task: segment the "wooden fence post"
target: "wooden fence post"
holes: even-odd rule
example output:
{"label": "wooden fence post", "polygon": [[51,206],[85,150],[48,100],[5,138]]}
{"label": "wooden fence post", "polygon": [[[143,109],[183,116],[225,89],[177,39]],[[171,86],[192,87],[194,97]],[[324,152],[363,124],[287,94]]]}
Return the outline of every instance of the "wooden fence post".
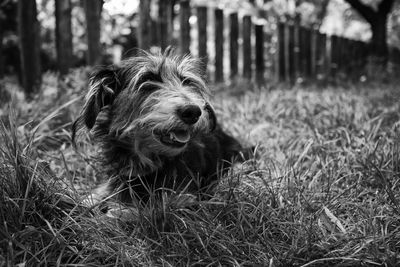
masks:
{"label": "wooden fence post", "polygon": [[315,79],[317,74],[317,39],[318,31],[314,29],[311,29],[310,32],[310,48],[311,52],[310,59],[310,74],[313,79]]}
{"label": "wooden fence post", "polygon": [[229,15],[230,27],[230,57],[230,77],[233,78],[238,74],[238,45],[239,31],[238,14],[236,13],[232,13]]}
{"label": "wooden fence post", "polygon": [[73,64],[73,51],[72,36],[71,13],[71,0],[64,0],[62,1],[55,1],[55,6],[56,28],[55,30],[56,34],[56,43],[57,59],[58,71],[63,75],[68,73],[69,69]]}
{"label": "wooden fence post", "polygon": [[347,73],[347,69],[349,65],[350,64],[347,64],[351,62],[351,58],[348,58],[349,55],[348,44],[349,39],[342,37],[341,53],[340,60],[341,68],[342,72],[343,72]]}
{"label": "wooden fence post", "polygon": [[299,23],[301,23],[297,20],[295,20],[295,22],[293,32],[293,39],[294,45],[293,50],[293,60],[295,81],[301,77],[301,62],[300,45],[301,47],[300,40],[300,32],[299,34],[300,28]]}
{"label": "wooden fence post", "polygon": [[317,33],[316,44],[316,71],[317,79],[326,79],[328,74],[327,65],[327,53],[326,40],[326,36],[325,34]]}
{"label": "wooden fence post", "polygon": [[394,64],[398,64],[398,49],[392,46],[389,51],[389,57],[390,61]]}
{"label": "wooden fence post", "polygon": [[306,39],[305,28],[301,26],[299,26],[299,50],[300,66],[300,70],[299,72],[302,79],[305,79],[306,73],[306,54],[307,56],[306,49],[307,49],[306,46],[307,46]]}
{"label": "wooden fence post", "polygon": [[203,64],[204,69],[204,73],[206,73],[207,69],[208,58],[207,47],[207,7],[203,6],[199,6],[198,8],[197,6],[197,13],[198,33],[198,47],[199,55],[198,55]]}
{"label": "wooden fence post", "polygon": [[223,10],[221,9],[215,9],[215,82],[222,82],[223,80],[224,73],[223,72],[223,57],[224,51],[223,46],[224,42],[223,33],[223,21],[224,19],[223,14]]}
{"label": "wooden fence post", "polygon": [[305,54],[306,56],[305,49],[305,28],[301,26],[298,27],[299,45],[299,72],[301,79],[304,79],[305,73]]}
{"label": "wooden fence post", "polygon": [[252,57],[251,40],[252,24],[251,20],[251,16],[247,15],[246,14],[243,18],[242,30],[243,42],[243,77],[247,79],[251,80],[252,76]]}
{"label": "wooden fence post", "polygon": [[255,27],[255,42],[256,62],[256,77],[257,83],[262,84],[264,83],[264,77],[265,65],[264,58],[264,25],[262,24],[256,24]]}
{"label": "wooden fence post", "polygon": [[190,26],[189,22],[190,14],[190,7],[189,0],[180,0],[180,50],[181,54],[189,54],[190,52]]}
{"label": "wooden fence post", "polygon": [[[168,1],[168,8],[167,13],[168,19],[167,17],[168,25],[168,35],[169,33],[168,40],[168,44],[171,45],[178,46],[176,38],[173,36],[175,29],[174,21],[176,16],[175,10],[175,6],[176,0],[170,0]],[[164,1],[166,0],[162,0],[160,1]]]}
{"label": "wooden fence post", "polygon": [[37,12],[36,1],[32,1],[18,0],[18,18],[19,22],[18,26],[20,55],[21,65],[22,83],[24,90],[28,97],[32,97],[33,94],[39,90],[41,82],[41,74],[40,51],[40,41],[39,26],[37,18]]}
{"label": "wooden fence post", "polygon": [[159,25],[158,21],[152,19],[150,20],[151,28],[151,29],[155,29],[150,32],[150,47],[153,46],[160,46],[161,42],[160,38],[159,31],[157,31],[158,25]]}
{"label": "wooden fence post", "polygon": [[101,59],[101,55],[100,30],[100,26],[102,7],[103,2],[99,0],[85,0],[84,2],[87,30],[87,41],[88,47],[87,60],[89,65],[95,65],[100,63]]}
{"label": "wooden fence post", "polygon": [[[2,26],[0,29],[0,79],[4,77],[5,66],[4,66],[3,43],[4,33],[4,29]],[[0,23],[4,24],[2,23],[4,23],[1,18],[0,21]]]}
{"label": "wooden fence post", "polygon": [[332,36],[328,35],[326,37],[326,74],[326,79],[328,82],[332,75]]}
{"label": "wooden fence post", "polygon": [[346,38],[345,39],[345,49],[343,58],[343,62],[344,70],[346,71],[346,75],[348,73],[352,74],[351,73],[353,69],[352,65],[353,63],[353,57],[354,55],[352,49],[352,44],[353,40]]}
{"label": "wooden fence post", "polygon": [[[395,64],[400,65],[400,49],[395,47],[393,49],[393,55],[392,53],[393,61]],[[396,66],[398,67],[400,66]]]}
{"label": "wooden fence post", "polygon": [[169,21],[170,17],[168,13],[169,13],[169,9],[170,1],[160,0],[158,1],[159,9],[158,7],[159,23],[158,28],[159,32],[160,46],[163,52],[167,46],[171,44],[171,37],[172,32],[170,32]]}
{"label": "wooden fence post", "polygon": [[290,58],[289,60],[290,55],[290,51],[289,34],[289,26],[287,22],[285,22],[284,25],[284,37],[283,35],[284,43],[284,81],[289,81],[290,75]]}
{"label": "wooden fence post", "polygon": [[285,37],[284,39],[285,33],[284,35],[285,29],[284,31],[285,26],[283,22],[279,22],[277,26],[277,62],[276,60],[277,67],[276,69],[277,73],[278,81],[284,81],[285,79]]}
{"label": "wooden fence post", "polygon": [[311,39],[311,30],[307,28],[304,28],[304,45],[305,51],[304,49],[305,55],[304,54],[305,64],[305,77],[310,78],[311,76],[311,45],[310,47]]}
{"label": "wooden fence post", "polygon": [[370,47],[368,43],[363,42],[362,49],[362,55],[363,53],[362,60],[362,64],[363,66],[367,66],[368,62],[368,58],[370,53],[369,51]]}
{"label": "wooden fence post", "polygon": [[339,74],[342,70],[343,72],[343,57],[345,53],[344,48],[345,50],[345,39],[343,37],[339,36],[338,39],[338,45],[337,54],[338,52],[337,59],[337,70]]}
{"label": "wooden fence post", "polygon": [[353,64],[353,68],[359,69],[360,64],[359,61],[360,57],[360,53],[359,40],[358,42],[357,40],[353,42],[352,51],[352,53],[354,57]]}
{"label": "wooden fence post", "polygon": [[345,41],[346,46],[345,57],[343,58],[344,62],[345,73],[350,76],[354,76],[355,72],[354,63],[355,56],[355,52],[353,48],[353,43],[354,41],[350,39],[345,39],[346,43]]}
{"label": "wooden fence post", "polygon": [[399,67],[400,63],[400,49],[398,48],[394,48],[394,53],[393,55],[394,63],[398,65],[397,67]]}
{"label": "wooden fence post", "polygon": [[332,35],[331,38],[331,44],[330,59],[331,57],[330,66],[330,73],[333,79],[335,77],[338,71],[338,57],[339,55],[338,50],[341,48],[337,45],[339,45],[339,37],[335,35]]}
{"label": "wooden fence post", "polygon": [[358,72],[357,71],[358,75],[361,75],[364,67],[365,67],[363,64],[363,50],[362,52],[363,42],[361,41],[356,41],[355,43],[355,47],[354,47],[356,55],[355,68],[357,68]]}
{"label": "wooden fence post", "polygon": [[365,66],[365,43],[360,41],[358,41],[357,48],[357,64],[357,68],[361,68]]}
{"label": "wooden fence post", "polygon": [[287,48],[285,64],[286,66],[286,80],[293,84],[296,82],[296,77],[295,73],[296,73],[294,61],[295,53],[294,55],[295,49],[295,44],[294,35],[295,33],[293,24],[287,24],[286,29],[287,33],[286,34],[286,46]]}
{"label": "wooden fence post", "polygon": [[[150,32],[151,28],[150,7],[150,1],[146,0],[140,0],[139,5],[139,15],[138,36],[138,48],[146,50],[150,48],[151,36]],[[94,0],[85,0],[88,2],[92,2]]]}

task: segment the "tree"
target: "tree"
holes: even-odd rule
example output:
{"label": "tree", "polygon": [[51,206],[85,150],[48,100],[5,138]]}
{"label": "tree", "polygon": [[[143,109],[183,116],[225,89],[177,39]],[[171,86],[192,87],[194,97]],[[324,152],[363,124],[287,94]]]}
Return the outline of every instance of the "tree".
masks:
{"label": "tree", "polygon": [[101,59],[101,54],[100,31],[100,25],[103,0],[84,0],[84,5],[86,21],[87,31],[87,42],[88,46],[87,59],[87,63],[90,65],[95,65],[100,63]]}
{"label": "tree", "polygon": [[18,20],[19,24],[18,26],[20,51],[22,74],[22,83],[24,90],[28,97],[31,97],[33,93],[39,89],[41,82],[41,74],[40,49],[39,24],[37,20],[37,14],[36,1],[19,0],[18,5]]}
{"label": "tree", "polygon": [[382,0],[377,6],[376,10],[370,6],[364,3],[359,0],[346,0],[351,6],[353,8],[370,24],[372,33],[372,37],[370,46],[371,54],[376,57],[377,63],[386,64],[388,59],[387,31],[387,24],[388,16],[393,6],[394,0]]}
{"label": "tree", "polygon": [[71,0],[55,0],[56,30],[56,41],[57,59],[58,69],[61,74],[66,74],[72,65],[72,55],[73,57],[72,48],[72,38],[71,15]]}
{"label": "tree", "polygon": [[330,0],[322,0],[319,5],[317,11],[317,13],[315,25],[318,29],[320,28],[325,17],[327,13],[327,10]]}

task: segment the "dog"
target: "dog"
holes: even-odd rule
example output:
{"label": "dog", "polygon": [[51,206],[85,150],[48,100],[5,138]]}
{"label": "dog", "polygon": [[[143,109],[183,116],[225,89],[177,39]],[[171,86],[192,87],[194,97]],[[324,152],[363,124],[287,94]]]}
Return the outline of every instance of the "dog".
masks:
{"label": "dog", "polygon": [[188,55],[182,56],[176,54],[173,49],[169,48],[163,53],[152,54],[144,51],[139,55],[122,61],[120,65],[103,67],[93,73],[90,79],[90,88],[85,98],[85,104],[73,125],[72,134],[73,141],[77,133],[82,130],[88,131],[91,138],[101,146],[100,161],[108,180],[97,188],[91,197],[94,203],[111,196],[128,205],[134,201],[147,202],[152,194],[163,191],[184,192],[200,197],[211,195],[220,177],[227,172],[233,161],[239,157],[244,150],[238,140],[223,131],[217,122],[215,112],[210,102],[210,91],[204,79],[203,68],[199,60]]}

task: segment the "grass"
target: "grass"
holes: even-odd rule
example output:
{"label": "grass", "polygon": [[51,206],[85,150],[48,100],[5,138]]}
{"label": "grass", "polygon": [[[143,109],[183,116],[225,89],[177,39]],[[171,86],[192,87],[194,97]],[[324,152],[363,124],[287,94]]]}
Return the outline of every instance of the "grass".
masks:
{"label": "grass", "polygon": [[[42,94],[29,104],[20,99],[14,103],[14,113],[3,108],[0,149],[0,265],[55,266],[293,266],[398,266],[400,262],[400,145],[399,140],[400,110],[398,85],[389,83],[343,84],[334,87],[298,86],[291,90],[280,84],[274,88],[245,90],[240,84],[231,88],[224,85],[217,90],[214,101],[220,121],[226,129],[246,144],[257,145],[257,157],[242,164],[237,164],[222,181],[214,198],[186,208],[177,205],[174,196],[164,199],[164,206],[153,205],[139,208],[140,217],[126,221],[103,216],[97,210],[89,210],[79,204],[85,192],[104,177],[96,170],[96,147],[87,142],[81,150],[75,152],[70,143],[69,125],[79,110],[80,102],[74,100],[86,86],[87,71],[77,70],[62,81],[52,74],[46,75]],[[7,82],[10,89],[14,86],[12,82]]]}

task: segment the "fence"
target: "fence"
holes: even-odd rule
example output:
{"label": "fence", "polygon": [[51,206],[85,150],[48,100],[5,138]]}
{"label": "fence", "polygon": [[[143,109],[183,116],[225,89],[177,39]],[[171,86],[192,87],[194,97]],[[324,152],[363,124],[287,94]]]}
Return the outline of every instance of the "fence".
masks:
{"label": "fence", "polygon": [[[180,0],[179,22],[180,28],[178,45],[182,53],[190,52],[190,46],[195,47],[198,55],[208,67],[208,73],[212,73],[214,82],[223,82],[227,76],[231,78],[239,76],[249,79],[254,79],[260,83],[264,82],[266,77],[273,78],[279,81],[295,82],[301,80],[309,79],[328,80],[335,77],[340,73],[350,76],[359,76],[366,66],[368,55],[368,44],[362,41],[352,40],[335,35],[329,36],[316,30],[304,27],[294,22],[278,22],[273,32],[268,34],[265,30],[266,23],[258,23],[249,15],[239,16],[237,12],[232,12],[225,14],[224,10],[219,8],[213,8],[211,12],[213,16],[211,21],[209,14],[209,7],[201,6],[191,8],[188,0]],[[390,48],[390,58],[393,63],[400,64],[400,51],[395,48]],[[163,40],[161,34],[157,41],[163,49],[167,44],[172,42],[170,38],[174,33],[163,34],[169,41]],[[192,37],[190,18],[193,14],[198,24],[194,25],[197,29],[197,38]],[[211,46],[207,29],[210,25],[214,30],[214,39]],[[158,23],[160,29],[167,29],[168,22],[164,19]],[[214,48],[214,57],[211,63],[207,48]],[[197,40],[197,44],[191,44],[193,38]],[[224,56],[225,50],[229,53],[228,57]],[[229,63],[224,59],[229,58]],[[224,27],[227,21],[228,27]],[[226,34],[230,37],[225,39]]]}
{"label": "fence", "polygon": [[311,29],[291,23],[278,23],[277,30],[277,54],[276,59],[278,80],[281,80],[294,82],[298,79],[328,79],[336,76],[340,72],[344,73],[348,76],[356,75],[360,75],[367,62],[368,54],[368,45],[363,42],[349,39],[334,35],[330,36],[319,32],[315,29]]}

